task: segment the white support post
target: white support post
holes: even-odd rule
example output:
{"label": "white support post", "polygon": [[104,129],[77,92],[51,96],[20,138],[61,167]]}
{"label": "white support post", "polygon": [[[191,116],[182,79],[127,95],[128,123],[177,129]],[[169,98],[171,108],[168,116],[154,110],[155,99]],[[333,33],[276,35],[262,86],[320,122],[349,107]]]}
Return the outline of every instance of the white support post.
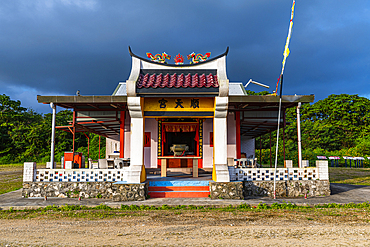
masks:
{"label": "white support post", "polygon": [[36,176],[36,162],[26,162],[24,163],[23,178],[23,182],[33,182]]}
{"label": "white support post", "polygon": [[214,129],[214,160],[216,176],[216,182],[230,182],[230,178],[229,173],[227,161],[227,119],[228,101],[228,97],[215,97],[215,106]]}
{"label": "white support post", "polygon": [[320,180],[329,180],[328,162],[327,160],[316,160],[316,168],[318,169],[319,179]]}
{"label": "white support post", "polygon": [[302,158],[301,141],[301,134],[300,117],[300,112],[301,102],[298,102],[297,111],[297,127],[298,143],[298,167],[300,168],[304,167],[302,165]]}
{"label": "white support post", "polygon": [[128,176],[128,183],[141,183],[141,176],[143,164],[143,159],[144,141],[143,143],[144,122],[141,105],[141,101],[140,97],[128,97],[127,103],[131,118],[131,126],[130,149],[130,170]]}
{"label": "white support post", "polygon": [[56,106],[52,103],[50,103],[50,107],[52,108],[53,115],[52,113],[52,127],[51,144],[51,152],[50,167],[48,168],[53,169],[55,168],[55,135],[55,131],[56,113]]}

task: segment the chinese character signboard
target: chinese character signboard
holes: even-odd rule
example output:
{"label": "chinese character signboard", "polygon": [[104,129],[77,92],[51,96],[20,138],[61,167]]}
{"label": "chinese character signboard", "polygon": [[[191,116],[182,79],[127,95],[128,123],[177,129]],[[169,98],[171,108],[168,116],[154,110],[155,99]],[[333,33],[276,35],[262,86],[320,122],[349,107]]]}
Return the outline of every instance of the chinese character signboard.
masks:
{"label": "chinese character signboard", "polygon": [[180,117],[213,117],[214,113],[214,98],[198,97],[158,97],[154,98],[144,98],[144,115],[147,117],[169,116]]}

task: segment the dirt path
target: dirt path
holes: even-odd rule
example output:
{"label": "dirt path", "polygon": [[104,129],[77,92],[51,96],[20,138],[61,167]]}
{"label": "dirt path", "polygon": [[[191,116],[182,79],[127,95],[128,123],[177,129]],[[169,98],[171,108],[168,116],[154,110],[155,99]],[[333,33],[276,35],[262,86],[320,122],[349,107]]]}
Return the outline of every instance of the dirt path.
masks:
{"label": "dirt path", "polygon": [[320,211],[304,212],[296,211],[226,212],[218,211],[204,212],[197,211],[148,211],[124,212],[118,217],[98,219],[98,217],[88,219],[84,218],[76,218],[53,215],[50,220],[50,215],[41,215],[35,218],[23,219],[0,220],[0,245],[21,246],[151,246],[238,246],[244,245],[275,246],[366,246],[370,246],[370,218],[369,211],[358,210],[354,213],[348,211]]}

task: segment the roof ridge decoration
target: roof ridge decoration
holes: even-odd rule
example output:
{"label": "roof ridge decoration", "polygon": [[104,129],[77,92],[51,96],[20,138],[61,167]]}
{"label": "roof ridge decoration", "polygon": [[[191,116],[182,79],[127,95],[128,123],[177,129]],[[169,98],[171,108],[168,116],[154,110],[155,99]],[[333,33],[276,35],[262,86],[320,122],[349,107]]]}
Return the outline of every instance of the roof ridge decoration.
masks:
{"label": "roof ridge decoration", "polygon": [[179,54],[175,56],[174,61],[175,59],[175,64],[178,65],[183,65],[184,63],[184,58],[179,52]]}
{"label": "roof ridge decoration", "polygon": [[[201,53],[196,54],[195,52],[190,53],[192,54],[187,55],[188,60],[192,60],[190,62],[190,64],[197,64],[197,63],[206,61],[210,56],[212,52],[208,52],[204,55],[200,54]],[[152,55],[152,53],[148,52],[146,54],[149,59],[150,57],[151,61],[152,61],[164,64],[167,64],[166,59],[170,60],[171,59],[171,55],[169,55],[165,52],[164,52],[161,54]],[[182,65],[184,60],[184,57],[179,53],[174,59],[176,65]]]}
{"label": "roof ridge decoration", "polygon": [[187,56],[188,60],[190,60],[191,58],[190,64],[197,64],[197,63],[206,61],[210,56],[211,54],[211,52],[207,52],[204,56],[201,54],[200,53],[196,54],[193,52]]}
{"label": "roof ridge decoration", "polygon": [[[184,66],[183,62],[184,58],[180,53],[174,58],[175,62],[175,64],[168,64],[166,63],[166,59],[170,59],[172,57],[171,56],[164,52],[161,54],[157,54],[153,56],[150,52],[146,53],[147,57],[151,59],[151,60],[144,58],[141,57],[133,53],[130,46],[129,47],[129,53],[131,56],[150,63],[161,64],[165,66],[176,67],[180,67]],[[192,59],[189,64],[184,65],[187,66],[194,66],[210,62],[227,55],[229,51],[229,47],[227,47],[226,51],[223,53],[211,59],[209,59],[211,52],[207,52],[205,55],[199,54],[201,53],[195,54],[194,52],[188,55],[188,60]]]}
{"label": "roof ridge decoration", "polygon": [[166,59],[170,60],[171,58],[171,56],[164,52],[161,54],[159,54],[159,53],[153,56],[150,52],[146,53],[147,57],[151,59],[151,61],[158,62],[158,63],[162,63],[167,64]]}

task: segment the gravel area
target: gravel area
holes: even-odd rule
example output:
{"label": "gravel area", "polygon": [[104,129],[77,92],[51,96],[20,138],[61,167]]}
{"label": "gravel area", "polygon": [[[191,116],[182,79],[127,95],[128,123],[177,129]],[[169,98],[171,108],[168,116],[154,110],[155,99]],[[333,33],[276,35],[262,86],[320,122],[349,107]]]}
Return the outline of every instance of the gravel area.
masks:
{"label": "gravel area", "polygon": [[297,210],[271,210],[235,212],[190,210],[182,211],[150,211],[122,212],[122,215],[109,218],[92,218],[88,219],[58,216],[43,215],[28,219],[16,219],[0,220],[0,246],[154,246],[272,246],[370,246],[370,215],[368,210],[329,210],[323,209],[310,212],[301,212]]}

